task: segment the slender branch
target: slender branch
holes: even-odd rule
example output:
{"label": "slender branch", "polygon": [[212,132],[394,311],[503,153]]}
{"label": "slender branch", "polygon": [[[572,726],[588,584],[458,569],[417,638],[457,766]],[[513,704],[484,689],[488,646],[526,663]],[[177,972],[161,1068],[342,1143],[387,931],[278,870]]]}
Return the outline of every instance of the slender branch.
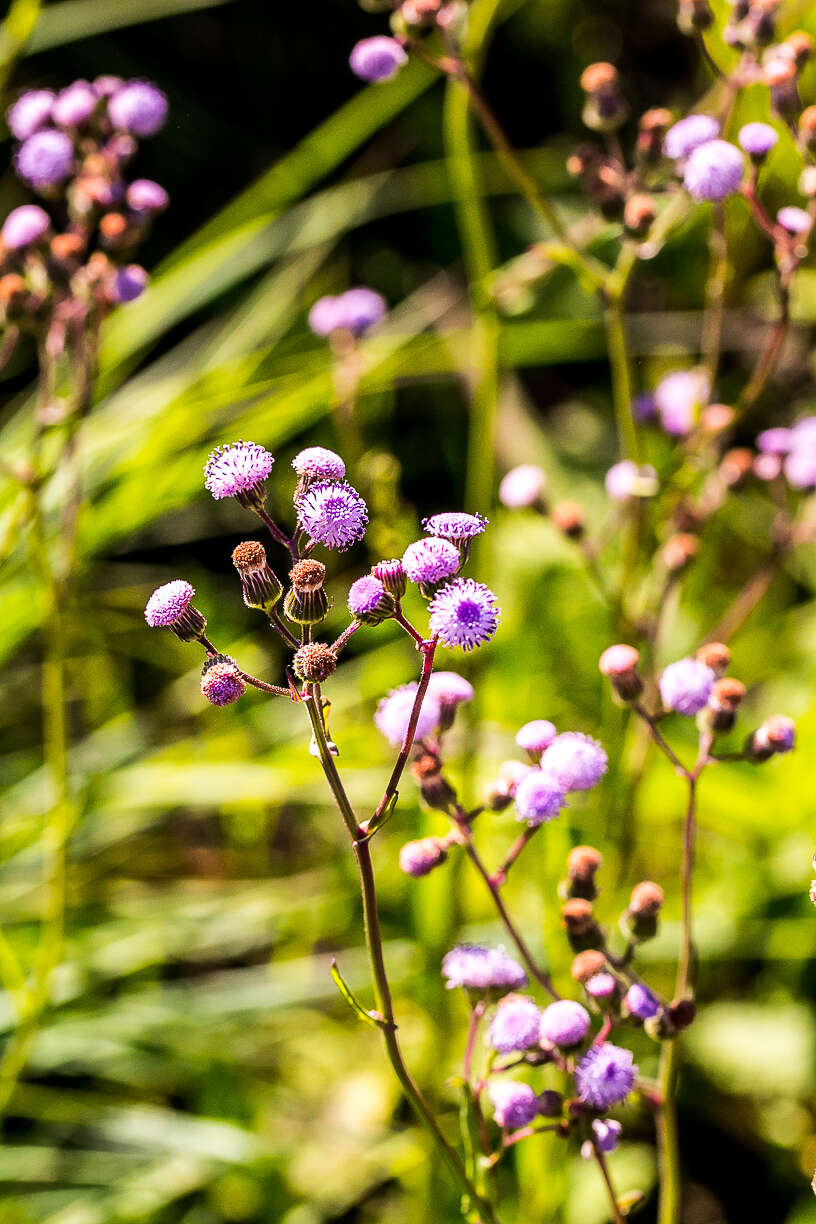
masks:
{"label": "slender branch", "polygon": [[725,207],[722,203],[714,204],[713,222],[709,240],[710,259],[708,280],[706,288],[706,307],[704,316],[701,347],[710,387],[714,387],[719,365],[721,345],[725,296],[728,273],[728,254]]}
{"label": "slender branch", "polygon": [[789,285],[780,281],[779,291],[780,299],[780,314],[770,331],[765,345],[759,356],[756,366],[737,403],[737,410],[741,413],[751,408],[761,395],[775,368],[782,351],[790,324],[790,294]]}
{"label": "slender branch", "polygon": [[681,1199],[681,1182],[676,1107],[676,1090],[678,1051],[677,1038],[663,1040],[661,1051],[659,1074],[660,1104],[656,1114],[659,1179],[659,1199],[657,1224],[678,1224]]}
{"label": "slender branch", "polygon": [[472,1071],[472,1065],[478,1029],[486,1008],[485,1000],[479,1000],[474,1005],[472,1010],[463,1062],[463,1077],[466,1084],[470,1086]]}
{"label": "slender branch", "polygon": [[666,756],[678,773],[685,777],[689,777],[689,771],[665,739],[659,729],[655,717],[649,714],[643,706],[638,703],[634,703],[632,708],[648,726],[650,734],[654,742]]}
{"label": "slender branch", "polygon": [[528,825],[511,846],[500,867],[492,874],[491,881],[494,887],[501,888],[505,882],[510,869],[541,826],[537,825],[530,826]]}
{"label": "slender branch", "polygon": [[616,1224],[625,1224],[618,1205],[617,1198],[611,1179],[607,1163],[603,1154],[598,1146],[593,1141],[593,1153],[603,1179],[609,1197],[613,1223]]}
{"label": "slender branch", "polygon": [[299,558],[298,550],[293,539],[289,537],[285,534],[268,514],[264,507],[255,509],[258,515],[266,526],[274,540],[288,550],[293,560],[297,561]]}
{"label": "slender branch", "polygon": [[324,773],[338,808],[353,842],[356,843],[361,834],[360,827],[336,766],[334,757],[329,748],[322,712],[322,698],[319,685],[309,683],[304,703],[311,725]]}

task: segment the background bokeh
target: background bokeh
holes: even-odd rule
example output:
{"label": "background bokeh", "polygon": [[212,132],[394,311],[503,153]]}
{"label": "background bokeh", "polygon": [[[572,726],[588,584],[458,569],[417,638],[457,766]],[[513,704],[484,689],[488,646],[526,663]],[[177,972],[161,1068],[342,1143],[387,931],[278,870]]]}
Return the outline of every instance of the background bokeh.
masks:
{"label": "background bokeh", "polygon": [[[201,700],[196,650],[145,628],[141,610],[153,585],[183,574],[195,584],[215,642],[249,669],[277,679],[281,651],[242,603],[228,555],[255,524],[237,505],[213,502],[202,488],[202,464],[212,444],[248,436],[278,456],[270,499],[281,516],[291,514],[290,457],[306,443],[342,445],[333,428],[331,355],[307,330],[304,317],[317,295],[366,282],[387,295],[393,314],[363,348],[365,373],[358,418],[366,450],[352,477],[371,501],[369,545],[329,561],[339,629],[347,584],[371,559],[403,551],[425,514],[466,504],[493,519],[472,570],[497,590],[504,612],[500,633],[478,659],[452,663],[475,681],[479,701],[454,736],[454,772],[472,803],[484,793],[520,724],[538,715],[601,737],[614,763],[607,781],[536,840],[506,890],[532,945],[563,975],[571,957],[559,932],[556,886],[570,844],[589,840],[605,854],[600,915],[613,928],[635,881],[647,874],[669,895],[661,936],[643,951],[656,986],[670,992],[678,933],[678,870],[682,788],[662,757],[650,758],[633,806],[625,798],[640,743],[597,675],[597,657],[617,633],[574,552],[543,519],[492,505],[497,474],[530,459],[547,468],[555,495],[583,500],[594,529],[606,518],[601,475],[617,457],[602,328],[594,301],[562,270],[523,285],[513,260],[544,233],[485,152],[474,159],[494,230],[502,309],[474,345],[455,200],[460,181],[454,105],[432,73],[414,63],[387,87],[361,89],[345,65],[353,41],[385,25],[347,0],[271,5],[263,0],[65,0],[42,7],[27,47],[7,61],[6,94],[105,72],[154,78],[171,97],[169,126],[140,153],[140,170],[168,187],[172,202],[144,254],[156,277],[147,295],[112,318],[106,332],[96,407],[83,432],[87,493],[69,651],[73,782],[82,810],[71,851],[67,955],[26,1072],[10,1104],[0,1156],[0,1218],[6,1224],[227,1224],[411,1224],[458,1219],[456,1200],[395,1086],[375,1033],[355,1022],[328,977],[334,953],[352,986],[369,999],[355,870],[302,726],[287,706],[253,693],[221,712]],[[749,685],[743,731],[778,709],[797,717],[800,748],[790,759],[711,770],[702,784],[696,921],[701,957],[699,1020],[687,1035],[680,1101],[687,1224],[816,1222],[809,1180],[816,1162],[816,919],[807,899],[814,817],[814,556],[798,553],[734,641],[734,672]],[[537,176],[570,219],[586,209],[562,166],[582,134],[577,74],[592,58],[618,62],[635,115],[652,104],[687,108],[710,84],[694,45],[677,32],[670,0],[513,0],[499,6],[484,87]],[[400,843],[442,824],[420,808],[406,779],[397,814],[376,844],[387,955],[407,1058],[455,1132],[455,1094],[445,1086],[462,1055],[465,1003],[442,989],[438,963],[454,938],[500,939],[491,910],[461,862],[414,882],[396,868]],[[0,482],[3,805],[0,823],[0,922],[22,955],[36,943],[44,800],[38,684],[42,598],[28,565],[17,486]],[[702,554],[671,608],[659,650],[663,663],[696,646],[768,551],[771,514],[763,490],[747,487],[707,527]],[[347,787],[363,809],[376,803],[389,769],[388,751],[370,725],[376,699],[417,672],[411,647],[387,625],[358,634],[328,692]],[[707,259],[704,210],[635,278],[630,333],[642,387],[695,349]],[[505,1173],[508,1223],[600,1224],[607,1216],[593,1169],[545,1135],[515,1148],[519,1193]],[[735,204],[728,214],[733,254],[721,399],[744,380],[768,304],[768,255]],[[809,330],[816,317],[816,276],[806,264],[795,300],[796,329],[775,382],[745,424],[744,439],[815,404]],[[2,374],[0,452],[23,457],[31,431],[32,353],[22,352]],[[632,1107],[612,1170],[620,1189],[653,1187],[652,1119]],[[768,169],[767,198],[791,199],[797,171],[791,144],[783,137]],[[494,862],[517,829],[511,813],[484,818],[479,837]],[[472,385],[489,386],[495,361],[498,383],[495,437],[470,406]],[[783,28],[816,27],[812,5],[789,2]],[[9,169],[0,181],[2,214],[22,198]],[[766,118],[759,90],[748,91],[738,118]],[[671,445],[651,435],[650,461],[670,471]],[[654,1073],[657,1048],[644,1039],[636,1047],[642,1070]],[[600,257],[615,229],[588,223]],[[693,728],[675,727],[675,742],[691,753]],[[0,996],[0,1028],[12,1014]],[[816,73],[803,80],[816,101]]]}

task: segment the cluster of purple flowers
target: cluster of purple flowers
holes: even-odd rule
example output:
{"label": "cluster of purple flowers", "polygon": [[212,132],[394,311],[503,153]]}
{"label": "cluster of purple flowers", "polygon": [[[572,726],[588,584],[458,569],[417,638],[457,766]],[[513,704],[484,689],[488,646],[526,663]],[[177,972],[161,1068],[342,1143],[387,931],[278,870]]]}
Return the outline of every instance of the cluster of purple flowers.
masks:
{"label": "cluster of purple flowers", "polygon": [[757,446],[760,453],[754,461],[754,472],[763,480],[773,480],[782,474],[793,489],[810,492],[816,489],[816,417],[806,416],[789,428],[777,427],[766,429],[757,437]]}
{"label": "cluster of purple flowers", "polygon": [[549,821],[557,817],[566,803],[568,793],[593,789],[607,770],[607,756],[602,746],[590,737],[578,732],[557,733],[555,726],[547,720],[534,720],[521,728],[516,737],[516,743],[526,751],[534,764],[511,784],[519,819],[533,826]]}

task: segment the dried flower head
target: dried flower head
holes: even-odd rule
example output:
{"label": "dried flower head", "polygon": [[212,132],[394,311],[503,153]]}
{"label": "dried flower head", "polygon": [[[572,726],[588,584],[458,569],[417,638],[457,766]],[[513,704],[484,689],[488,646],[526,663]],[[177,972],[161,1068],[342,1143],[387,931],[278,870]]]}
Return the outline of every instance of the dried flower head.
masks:
{"label": "dried flower head", "polygon": [[696,651],[696,658],[703,664],[714,672],[716,676],[722,676],[728,669],[731,659],[731,652],[726,644],[718,642],[707,642]]}
{"label": "dried flower head", "polygon": [[307,558],[297,561],[288,575],[293,588],[299,595],[320,590],[324,585],[326,577],[326,568],[323,563],[311,558]]}
{"label": "dried flower head", "polygon": [[316,642],[302,645],[295,654],[293,664],[296,675],[303,681],[313,683],[321,683],[333,675],[337,667],[337,658],[331,647],[324,643]]}
{"label": "dried flower head", "polygon": [[594,847],[587,845],[578,845],[571,850],[568,856],[567,863],[568,874],[571,879],[583,882],[591,881],[603,862],[602,854]]}
{"label": "dried flower head", "polygon": [[646,917],[653,917],[658,914],[665,900],[664,890],[653,881],[642,881],[635,886],[631,894],[629,906],[629,912],[636,915]]}
{"label": "dried flower head", "polygon": [[571,975],[576,982],[584,983],[605,969],[606,961],[604,953],[595,949],[587,949],[574,957],[571,967]]}

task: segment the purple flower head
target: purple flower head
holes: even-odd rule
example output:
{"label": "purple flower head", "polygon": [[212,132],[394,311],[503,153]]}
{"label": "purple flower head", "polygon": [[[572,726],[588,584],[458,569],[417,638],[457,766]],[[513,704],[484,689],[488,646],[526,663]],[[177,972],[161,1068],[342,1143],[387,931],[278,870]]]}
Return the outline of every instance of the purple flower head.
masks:
{"label": "purple flower head", "polygon": [[528,1049],[538,1044],[541,1019],[541,1013],[532,999],[517,994],[509,994],[499,1001],[489,1030],[487,1039],[492,1048],[501,1053],[507,1053]]}
{"label": "purple flower head", "polygon": [[488,1089],[488,1095],[494,1110],[493,1115],[494,1119],[499,1126],[512,1130],[529,1125],[538,1113],[539,1103],[538,1098],[532,1087],[524,1083],[507,1080],[493,1080]]}
{"label": "purple flower head", "polygon": [[292,467],[299,476],[310,480],[331,481],[343,481],[346,471],[344,460],[337,454],[325,447],[315,446],[300,451],[292,461]]}
{"label": "purple flower head", "polygon": [[801,446],[795,446],[787,456],[784,463],[784,474],[791,487],[801,490],[810,490],[816,487],[816,446],[811,445]]}
{"label": "purple flower head", "polygon": [[22,94],[6,113],[6,119],[12,135],[19,141],[26,140],[49,121],[56,94],[49,90],[30,90]]}
{"label": "purple flower head", "polygon": [[246,683],[232,659],[217,655],[214,660],[205,664],[200,687],[203,696],[214,706],[225,706],[238,700],[245,693]]}
{"label": "purple flower head", "polygon": [[417,541],[408,546],[402,558],[403,569],[410,580],[425,586],[433,586],[456,574],[462,563],[460,552],[453,543],[448,540],[431,536]]}
{"label": "purple flower head", "polygon": [[783,463],[781,456],[773,454],[762,453],[754,458],[752,467],[754,475],[759,479],[766,482],[770,482],[776,479],[782,471]]}
{"label": "purple flower head", "polygon": [[791,751],[795,744],[795,725],[789,717],[782,715],[773,715],[762,724],[753,735],[756,746],[763,750],[773,753],[785,753]]}
{"label": "purple flower head", "polygon": [[448,671],[433,672],[430,678],[427,692],[438,700],[442,705],[454,707],[463,702],[472,700],[474,695],[473,686],[463,677],[456,673]]}
{"label": "purple flower head", "polygon": [[308,317],[308,325],[313,334],[322,337],[327,336],[342,326],[342,310],[339,296],[327,295],[318,299],[311,308]]}
{"label": "purple flower head", "polygon": [[64,181],[71,174],[74,163],[74,151],[72,142],[66,134],[55,129],[46,129],[35,133],[23,142],[16,154],[15,165],[19,177],[36,189],[52,187]]}
{"label": "purple flower head", "polygon": [[353,617],[369,624],[377,624],[394,612],[395,606],[394,598],[374,575],[366,575],[355,581],[350,588],[347,601],[349,610]]}
{"label": "purple flower head", "polygon": [[631,1051],[607,1042],[597,1046],[592,1046],[579,1062],[575,1075],[580,1100],[598,1109],[607,1109],[623,1100],[632,1090],[637,1072]]}
{"label": "purple flower head", "polygon": [[670,159],[679,159],[687,157],[698,147],[716,138],[720,131],[719,122],[711,116],[702,114],[692,114],[676,123],[667,131],[664,141],[664,152]]}
{"label": "purple flower head", "polygon": [[622,1131],[621,1123],[613,1119],[593,1119],[592,1126],[595,1148],[604,1154],[609,1154],[617,1149]]}
{"label": "purple flower head", "polygon": [[472,539],[483,533],[489,521],[481,515],[474,515],[462,512],[446,512],[437,514],[423,520],[423,527],[431,536],[441,538],[449,541],[458,547],[468,545]]}
{"label": "purple flower head", "polygon": [[566,802],[564,790],[551,775],[546,774],[540,769],[530,769],[516,786],[514,797],[520,820],[525,820],[532,827],[551,821],[559,815]]}
{"label": "purple flower head", "polygon": [[813,223],[811,216],[807,211],[795,206],[785,206],[777,212],[777,221],[789,234],[802,236],[809,233]]}
{"label": "purple flower head", "polygon": [[665,708],[690,717],[695,715],[706,706],[716,677],[714,672],[703,663],[694,658],[685,658],[665,667],[659,682],[659,687],[662,701]]}
{"label": "purple flower head", "polygon": [[566,792],[592,789],[607,771],[607,755],[601,744],[590,737],[578,732],[567,732],[557,736],[542,757],[541,769]]}
{"label": "purple flower head", "polygon": [[743,155],[737,147],[723,140],[712,140],[695,148],[685,163],[683,173],[684,186],[696,201],[720,201],[737,191],[742,180],[744,168]]}
{"label": "purple flower head", "polygon": [[605,478],[605,487],[608,495],[613,501],[624,503],[635,497],[643,497],[652,496],[657,490],[657,475],[654,468],[649,465],[639,466],[632,460],[622,460],[607,471]]}
{"label": "purple flower head", "polygon": [[2,242],[8,250],[19,250],[35,243],[46,234],[50,226],[50,219],[47,213],[37,205],[22,205],[12,211],[5,220],[2,227]]}
{"label": "purple flower head", "polygon": [[453,947],[445,956],[442,963],[442,974],[446,979],[447,989],[462,988],[481,992],[518,990],[527,985],[527,976],[523,968],[501,948],[489,948],[481,945],[461,944]]}
{"label": "purple flower head", "polygon": [[764,453],[772,455],[786,455],[791,448],[794,435],[790,429],[783,427],[772,427],[760,433],[756,440],[758,448]]}
{"label": "purple flower head", "polygon": [[154,135],[163,127],[167,117],[168,105],[166,96],[159,88],[150,82],[134,80],[126,83],[108,99],[108,115],[114,127],[140,138],[150,137]]}
{"label": "purple flower head", "polygon": [[625,1010],[631,1015],[641,1020],[650,1019],[660,1011],[660,1003],[654,994],[645,986],[639,983],[634,983],[627,992],[624,1001]]}
{"label": "purple flower head", "polygon": [[691,432],[702,408],[708,403],[710,393],[709,380],[704,370],[696,369],[676,371],[663,378],[655,390],[654,395],[662,428],[671,435],[682,437]]}
{"label": "purple flower head", "polygon": [[816,446],[816,416],[806,416],[795,423],[792,429],[793,441],[793,445],[797,446],[806,445],[812,445]]}
{"label": "purple flower head", "polygon": [[497,629],[500,613],[494,593],[483,584],[478,583],[471,579],[457,579],[439,590],[429,605],[429,623],[431,632],[438,636],[443,645],[449,648],[457,647],[469,651],[482,645],[493,637]]}
{"label": "purple flower head", "polygon": [[617,982],[613,975],[607,972],[603,972],[592,975],[585,984],[586,993],[592,998],[597,999],[609,999],[615,995],[617,988]]}
{"label": "purple flower head", "polygon": [[377,292],[367,287],[360,286],[347,290],[340,299],[341,326],[359,337],[383,319],[387,310],[385,299]]}
{"label": "purple flower head", "polygon": [[195,594],[195,590],[189,582],[178,579],[165,584],[155,590],[148,601],[144,613],[147,624],[152,627],[169,627],[179,620],[187,610]]}
{"label": "purple flower head", "polygon": [[214,448],[205,466],[205,486],[215,500],[249,494],[258,489],[268,477],[274,462],[273,456],[260,445],[241,440]]}
{"label": "purple flower head", "polygon": [[550,1004],[544,1011],[541,1018],[540,1037],[542,1043],[562,1047],[570,1047],[581,1043],[586,1037],[590,1028],[590,1015],[584,1006],[576,1001],[564,999]]}
{"label": "purple flower head", "polygon": [[117,270],[113,288],[113,298],[117,303],[124,304],[135,300],[143,293],[147,286],[149,280],[149,276],[145,269],[137,264],[130,264]]}
{"label": "purple flower head", "polygon": [[321,482],[311,486],[297,502],[298,525],[314,540],[328,548],[336,548],[340,551],[345,551],[364,536],[368,520],[366,503],[353,487],[347,483]]}
{"label": "purple flower head", "polygon": [[365,81],[379,83],[391,79],[407,61],[407,56],[402,46],[395,39],[385,36],[374,36],[360,41],[353,47],[349,59],[351,70],[357,77]]}
{"label": "purple flower head", "polygon": [[533,506],[540,502],[546,489],[547,482],[546,475],[540,467],[525,464],[516,467],[507,472],[500,483],[498,494],[500,502],[508,508],[515,509]]}
{"label": "purple flower head", "polygon": [[138,213],[156,213],[165,210],[169,203],[169,196],[165,189],[158,183],[152,180],[143,178],[134,180],[127,189],[126,200],[129,208]]}
{"label": "purple flower head", "polygon": [[738,133],[738,141],[743,150],[753,157],[765,157],[778,142],[778,135],[774,128],[768,124],[760,122],[752,122],[743,126]]}
{"label": "purple flower head", "polygon": [[77,127],[85,123],[92,115],[99,101],[98,96],[90,82],[81,79],[74,82],[58,94],[52,108],[51,119],[59,127]]}
{"label": "purple flower head", "polygon": [[527,723],[521,727],[514,740],[518,746],[532,755],[538,757],[550,746],[557,734],[557,730],[552,722],[542,719],[538,719]]}
{"label": "purple flower head", "polygon": [[637,420],[645,423],[654,420],[657,415],[657,407],[652,392],[647,392],[636,395],[632,402],[632,406],[634,415]]}
{"label": "purple flower head", "polygon": [[399,866],[404,873],[413,877],[420,877],[426,875],[437,866],[444,861],[447,856],[447,849],[442,839],[431,837],[407,842],[401,848],[399,854]]}
{"label": "purple flower head", "polygon": [[[393,746],[401,745],[406,735],[418,687],[417,682],[410,682],[391,691],[379,702],[374,718],[375,726]],[[426,692],[420,709],[415,732],[415,740],[421,740],[434,731],[440,722],[441,712],[439,699]]]}

